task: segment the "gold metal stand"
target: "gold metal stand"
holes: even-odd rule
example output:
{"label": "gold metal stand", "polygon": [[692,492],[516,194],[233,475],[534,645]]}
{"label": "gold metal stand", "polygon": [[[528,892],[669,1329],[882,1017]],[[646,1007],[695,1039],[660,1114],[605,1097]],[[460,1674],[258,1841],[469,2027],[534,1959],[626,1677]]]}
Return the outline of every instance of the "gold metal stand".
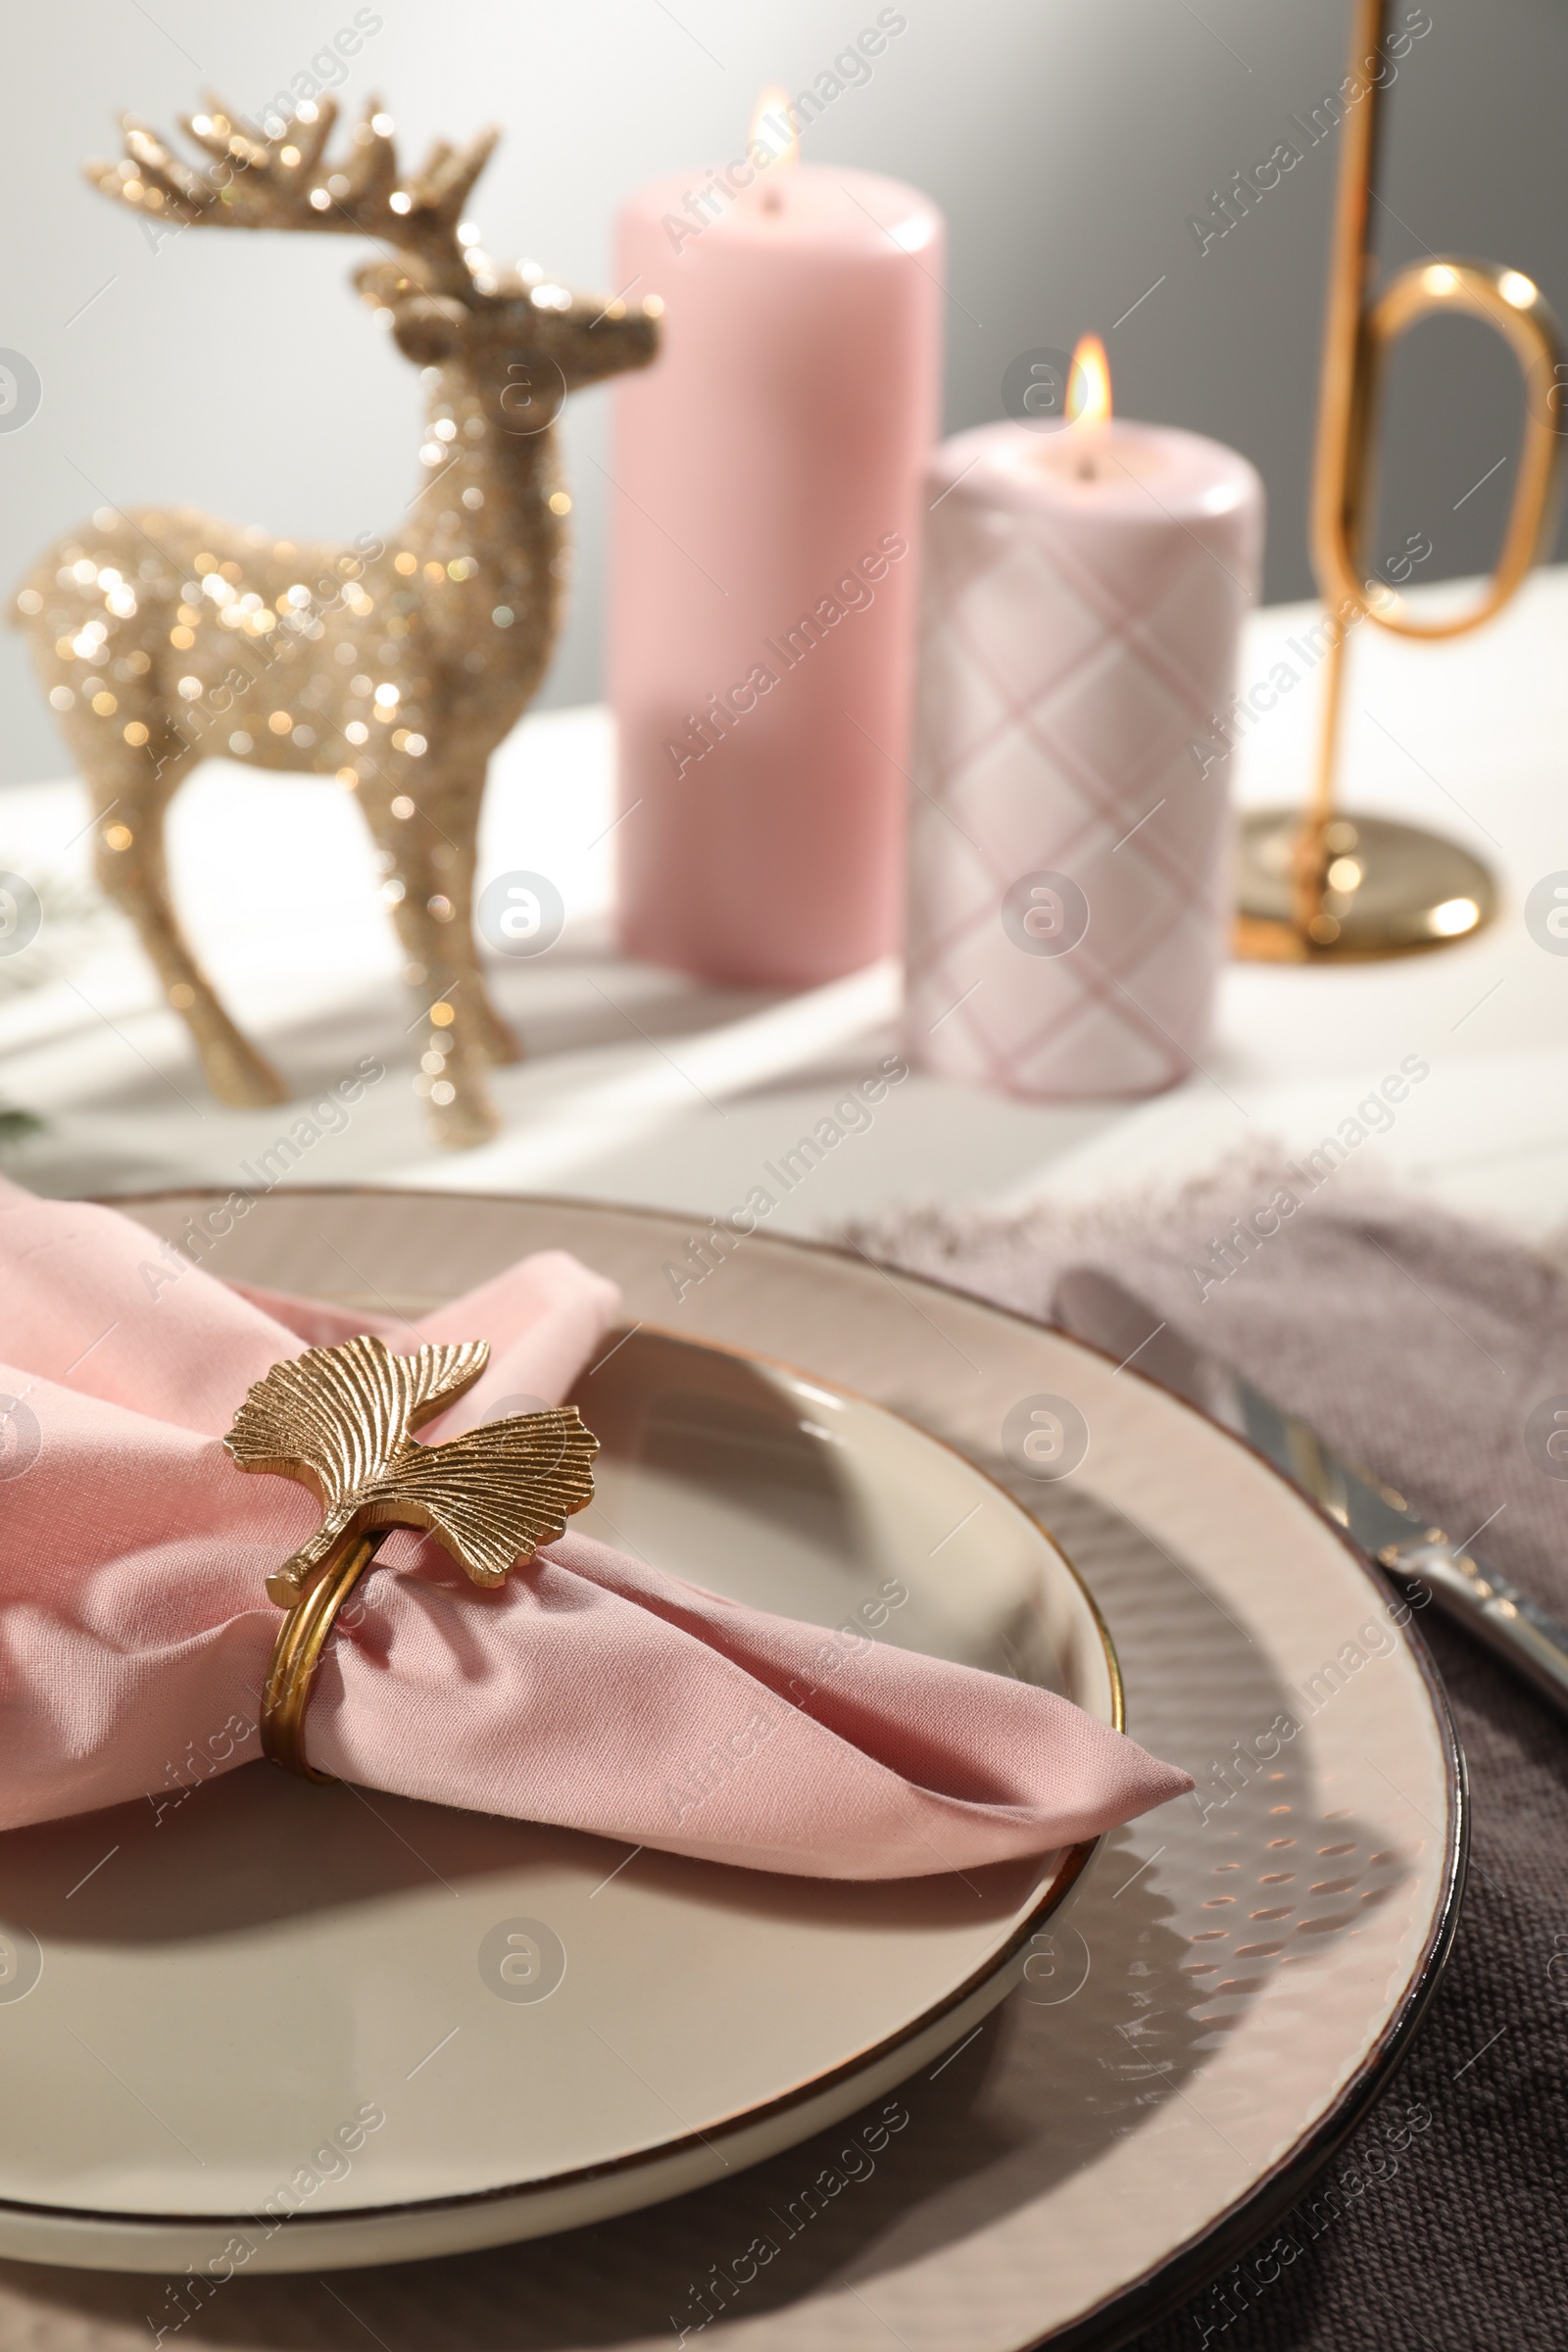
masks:
{"label": "gold metal stand", "polygon": [[1298,918],[1297,858],[1304,825],[1300,811],[1270,809],[1244,814],[1239,831],[1244,897],[1236,920],[1235,951],[1243,958],[1261,961],[1370,960],[1419,952],[1472,935],[1494,916],[1496,887],[1487,867],[1455,843],[1389,818],[1335,814],[1312,837],[1311,852],[1323,859],[1321,887],[1302,925]]}
{"label": "gold metal stand", "polygon": [[[1391,0],[1355,0],[1348,93],[1355,91],[1343,121],[1336,219],[1331,253],[1311,516],[1312,563],[1337,633],[1326,660],[1314,788],[1306,809],[1255,811],[1242,825],[1236,953],[1246,958],[1284,961],[1348,960],[1407,954],[1473,935],[1494,913],[1497,891],[1485,866],[1455,843],[1390,820],[1337,812],[1335,792],[1348,638],[1365,621],[1408,638],[1435,640],[1465,633],[1491,618],[1517,590],[1550,531],[1561,444],[1553,419],[1568,377],[1560,329],[1532,279],[1491,264],[1445,257],[1406,267],[1369,303],[1365,290],[1375,269],[1369,219],[1377,160],[1384,44],[1392,15]],[[1451,617],[1417,619],[1396,593],[1367,576],[1369,534],[1375,513],[1375,437],[1387,351],[1418,318],[1454,311],[1487,320],[1510,343],[1526,378],[1526,401],[1518,483],[1496,564],[1475,606]]]}

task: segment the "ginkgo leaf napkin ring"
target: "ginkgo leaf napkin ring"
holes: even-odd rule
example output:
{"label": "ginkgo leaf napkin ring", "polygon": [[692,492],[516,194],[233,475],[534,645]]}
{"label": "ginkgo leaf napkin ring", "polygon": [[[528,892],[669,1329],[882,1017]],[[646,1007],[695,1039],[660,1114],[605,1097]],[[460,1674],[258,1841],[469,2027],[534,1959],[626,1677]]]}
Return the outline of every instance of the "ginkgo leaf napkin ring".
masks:
{"label": "ginkgo leaf napkin ring", "polygon": [[596,1440],[570,1405],[485,1424],[442,1445],[419,1445],[412,1433],[447,1408],[478,1379],[489,1358],[487,1343],[426,1344],[411,1354],[394,1354],[380,1338],[364,1336],[280,1362],[250,1389],[223,1442],[239,1469],[289,1477],[313,1490],[322,1504],[322,1521],[308,1542],[267,1579],[268,1595],[287,1612],[276,1641],[261,1708],[262,1750],[276,1763],[315,1782],[331,1780],[307,1761],[302,1734],[316,1667],[340,1607],[392,1526],[428,1530],[478,1586],[494,1588],[592,1499]]}

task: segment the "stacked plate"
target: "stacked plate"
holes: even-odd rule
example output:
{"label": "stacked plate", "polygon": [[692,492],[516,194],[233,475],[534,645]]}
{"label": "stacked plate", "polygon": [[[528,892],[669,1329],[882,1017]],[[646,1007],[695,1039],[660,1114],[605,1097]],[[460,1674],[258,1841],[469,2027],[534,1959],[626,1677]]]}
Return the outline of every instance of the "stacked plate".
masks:
{"label": "stacked plate", "polygon": [[[149,2327],[202,2341],[494,2347],[663,2343],[699,2332],[784,2347],[910,2345],[934,2352],[1115,2341],[1175,2300],[1297,2196],[1396,2063],[1451,1936],[1463,1838],[1458,1755],[1421,1653],[1344,1541],[1259,1460],[1172,1398],[1062,1336],[850,1256],[754,1236],[696,1283],[678,1218],[580,1203],[286,1191],[259,1200],[216,1265],[225,1276],[412,1314],[539,1247],[566,1247],[623,1285],[627,1329],[575,1393],[605,1447],[590,1531],[719,1590],[790,1614],[1053,1685],[1195,1773],[1198,1795],[1042,1865],[868,1887],[774,1878],[249,1769],[202,1782],[172,1758],[169,1793],[0,1840],[0,2346],[143,2346]],[[132,1204],[153,1230],[176,1235],[194,1196]],[[668,1727],[672,1784],[712,1768]]]}

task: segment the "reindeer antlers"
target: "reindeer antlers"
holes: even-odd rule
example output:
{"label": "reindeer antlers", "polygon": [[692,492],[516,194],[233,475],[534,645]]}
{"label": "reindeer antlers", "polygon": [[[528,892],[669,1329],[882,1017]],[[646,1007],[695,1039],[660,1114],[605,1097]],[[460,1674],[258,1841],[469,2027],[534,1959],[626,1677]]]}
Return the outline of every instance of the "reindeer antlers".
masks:
{"label": "reindeer antlers", "polygon": [[390,120],[373,98],[352,135],[352,151],[333,167],[323,154],[338,115],[333,98],[307,105],[272,136],[250,129],[209,97],[207,113],[180,120],[189,137],[214,161],[206,171],[189,168],[147,124],[123,117],[125,159],[117,165],[88,164],[85,175],[100,191],[152,218],[176,223],[354,233],[381,240],[415,262],[426,290],[473,303],[480,298],[458,230],[469,195],[500,134],[494,127],[483,131],[464,150],[437,141],[417,174],[400,180]]}

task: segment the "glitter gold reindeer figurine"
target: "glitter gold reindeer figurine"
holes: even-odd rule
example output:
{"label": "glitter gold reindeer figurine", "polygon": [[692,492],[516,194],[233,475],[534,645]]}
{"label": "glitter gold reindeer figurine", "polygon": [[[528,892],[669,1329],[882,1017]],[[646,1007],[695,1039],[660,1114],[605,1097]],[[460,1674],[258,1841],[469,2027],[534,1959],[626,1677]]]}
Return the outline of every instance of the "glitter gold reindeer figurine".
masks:
{"label": "glitter gold reindeer figurine", "polygon": [[329,773],[358,794],[375,843],[424,1029],[418,1085],[434,1138],[456,1149],[479,1143],[497,1128],[483,1065],[517,1058],[519,1047],[486,996],[471,930],[476,834],[488,756],[525,710],[551,657],[563,593],[568,498],[561,484],[552,423],[567,391],[652,361],[661,305],[580,297],[526,265],[508,272],[485,256],[464,210],[498,134],[486,131],[462,152],[438,143],[416,175],[399,172],[391,122],[373,100],[340,160],[324,154],[337,110],[328,98],[260,135],[213,104],[183,125],[209,162],[192,170],[147,127],[126,120],[124,161],[87,172],[102,191],[161,223],[358,234],[387,249],[355,281],[430,388],[421,487],[390,543],[296,544],[189,512],[102,510],[41,559],[15,600],[44,683],[94,802],[100,882],[133,921],[171,1003],[186,1019],[214,1093],[241,1106],[286,1100],[281,1079],[232,1022],[186,944],[170,898],[162,831],[172,791],[213,752],[270,767]]}

